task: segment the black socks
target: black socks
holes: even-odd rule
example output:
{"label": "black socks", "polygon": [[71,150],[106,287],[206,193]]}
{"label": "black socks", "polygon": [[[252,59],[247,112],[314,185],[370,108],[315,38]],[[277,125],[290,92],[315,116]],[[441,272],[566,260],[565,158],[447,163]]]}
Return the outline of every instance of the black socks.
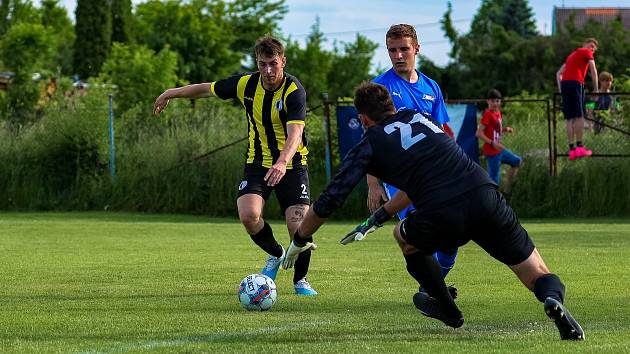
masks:
{"label": "black socks", "polygon": [[[306,276],[310,264],[311,254],[312,251],[309,249],[299,254],[297,259],[294,265],[295,269],[293,279],[293,283],[296,284],[300,280]],[[312,237],[311,240],[307,242],[312,242]]]}
{"label": "black socks", "polygon": [[[264,227],[256,234],[250,236],[254,242],[262,249],[269,254],[276,257],[282,257],[282,246],[274,239],[273,232],[269,224],[265,220]],[[311,250],[309,249],[299,254],[299,255],[294,265],[295,269],[293,280],[294,284],[306,276],[310,264]],[[305,239],[300,238],[299,241],[306,243],[307,242],[313,242],[313,238],[311,237]],[[295,237],[300,237],[296,235]]]}
{"label": "black socks", "polygon": [[418,281],[430,296],[435,298],[446,315],[450,317],[461,317],[461,312],[456,305],[448,291],[441,272],[440,266],[432,255],[425,255],[418,252],[411,255],[404,255],[407,265],[407,270],[412,277]]}
{"label": "black socks", "polygon": [[565,292],[565,287],[558,276],[552,273],[544,275],[537,279],[534,286],[534,293],[536,297],[540,302],[544,302],[547,297],[550,297],[562,303],[563,303]]}
{"label": "black socks", "polygon": [[269,254],[275,257],[281,257],[283,253],[282,246],[274,239],[273,232],[269,224],[265,221],[262,229],[258,233],[254,235],[250,235],[253,241],[262,249]]}

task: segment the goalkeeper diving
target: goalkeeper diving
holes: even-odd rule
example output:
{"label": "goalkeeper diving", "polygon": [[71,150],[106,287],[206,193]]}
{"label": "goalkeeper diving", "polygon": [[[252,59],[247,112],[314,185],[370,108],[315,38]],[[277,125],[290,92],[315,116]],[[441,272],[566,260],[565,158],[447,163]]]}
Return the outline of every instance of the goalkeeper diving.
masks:
{"label": "goalkeeper diving", "polygon": [[[389,93],[385,87],[374,83],[364,82],[356,89],[354,103],[366,132],[361,140],[346,156],[337,175],[308,210],[293,238],[283,263],[284,269],[292,267],[300,253],[312,248],[312,236],[333,212],[340,207],[352,190],[368,173],[389,184],[395,185],[405,192],[417,210],[397,224],[393,232],[405,259],[407,272],[427,291],[413,294],[413,303],[422,315],[436,319],[453,328],[462,327],[465,318],[446,287],[439,265],[433,256],[436,251],[457,248],[473,240],[491,256],[510,268],[522,283],[540,301],[547,316],[554,321],[562,340],[584,340],[584,331],[564,305],[565,286],[557,275],[550,272],[528,234],[503,196],[484,170],[467,156],[454,140],[447,136],[433,117],[411,110],[396,111]],[[383,211],[376,213],[349,236],[354,241],[363,239],[370,231],[383,223],[394,209],[390,200],[384,206]]]}

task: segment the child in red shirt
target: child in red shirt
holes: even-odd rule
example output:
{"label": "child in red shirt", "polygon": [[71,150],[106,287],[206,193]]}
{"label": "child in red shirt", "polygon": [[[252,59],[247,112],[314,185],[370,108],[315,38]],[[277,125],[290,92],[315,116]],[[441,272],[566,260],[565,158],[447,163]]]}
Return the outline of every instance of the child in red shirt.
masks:
{"label": "child in red shirt", "polygon": [[573,160],[577,158],[592,156],[592,151],[587,149],[583,145],[584,119],[584,83],[587,71],[590,70],[593,82],[593,92],[598,92],[598,78],[597,71],[594,59],[594,53],[598,48],[598,42],[595,38],[590,38],[585,40],[582,47],[577,49],[567,57],[565,63],[561,66],[556,75],[558,86],[562,96],[562,103],[567,133],[569,148],[569,160]]}
{"label": "child in red shirt", "polygon": [[509,193],[513,182],[522,163],[522,158],[506,148],[501,141],[502,132],[513,133],[512,127],[503,127],[500,109],[502,97],[500,92],[495,89],[491,89],[488,93],[487,98],[488,108],[484,112],[476,133],[476,136],[484,142],[482,149],[483,154],[487,161],[487,168],[489,176],[499,185],[500,183],[500,168],[501,164],[509,164],[511,167],[507,175],[507,179],[504,188],[505,193]]}

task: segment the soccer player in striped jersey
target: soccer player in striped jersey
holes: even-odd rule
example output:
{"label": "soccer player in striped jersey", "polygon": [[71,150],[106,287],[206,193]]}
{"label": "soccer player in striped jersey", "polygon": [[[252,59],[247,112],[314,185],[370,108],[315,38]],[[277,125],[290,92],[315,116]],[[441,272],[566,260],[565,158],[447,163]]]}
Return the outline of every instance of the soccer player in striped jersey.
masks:
{"label": "soccer player in striped jersey", "polygon": [[[307,164],[308,149],[305,133],[306,93],[298,79],[284,72],[286,60],[282,43],[269,34],[258,39],[254,48],[258,72],[238,74],[218,81],[191,85],[167,90],[155,100],[154,113],[159,114],[172,98],[187,98],[192,99],[215,96],[221,99],[236,99],[243,106],[248,125],[248,143],[243,179],[239,186],[237,203],[239,218],[254,242],[269,255],[267,262],[261,273],[275,279],[285,253],[284,249],[276,240],[270,226],[262,217],[263,207],[273,190],[284,213],[290,237],[294,234],[310,203],[310,191]],[[311,257],[310,248],[297,259],[293,282],[296,294],[310,296],[317,294],[306,279]]]}

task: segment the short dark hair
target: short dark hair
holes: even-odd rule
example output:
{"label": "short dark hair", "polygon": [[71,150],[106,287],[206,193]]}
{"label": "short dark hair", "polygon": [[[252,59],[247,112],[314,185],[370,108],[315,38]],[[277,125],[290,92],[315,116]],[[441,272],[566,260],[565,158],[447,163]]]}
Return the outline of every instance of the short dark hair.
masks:
{"label": "short dark hair", "polygon": [[499,90],[493,88],[488,91],[486,97],[488,99],[502,99],[502,96]]}
{"label": "short dark hair", "polygon": [[386,87],[385,86],[368,81],[364,81],[359,84],[355,91],[354,104],[359,114],[364,114],[377,123],[379,123],[389,115],[394,114],[396,110],[391,97]]}
{"label": "short dark hair", "polygon": [[283,56],[285,50],[283,44],[277,39],[270,34],[266,34],[265,36],[259,38],[256,42],[254,48],[254,52],[256,59],[262,56],[266,56],[270,57],[275,56]]}
{"label": "short dark hair", "polygon": [[394,39],[398,39],[407,37],[412,39],[412,45],[416,45],[419,43],[415,29],[412,25],[406,24],[398,24],[396,25],[392,25],[389,29],[386,34],[386,41],[390,38]]}

